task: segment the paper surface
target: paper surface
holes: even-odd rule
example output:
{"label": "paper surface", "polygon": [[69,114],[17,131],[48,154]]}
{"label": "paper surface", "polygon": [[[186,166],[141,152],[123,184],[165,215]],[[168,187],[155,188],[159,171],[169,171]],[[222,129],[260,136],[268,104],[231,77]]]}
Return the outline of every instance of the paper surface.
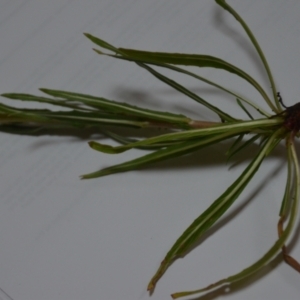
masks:
{"label": "paper surface", "polygon": [[[160,164],[143,170],[84,181],[78,180],[80,175],[144,154],[137,150],[115,156],[97,153],[87,146],[90,136],[50,135],[38,136],[14,135],[0,132],[0,241],[0,298],[17,300],[80,299],[130,300],[135,299],[169,299],[169,294],[177,291],[199,288],[240,271],[262,256],[276,240],[278,215],[285,184],[284,144],[268,158],[252,182],[223,220],[203,243],[182,260],[176,261],[159,282],[154,293],[150,298],[146,291],[147,284],[166,253],[185,228],[242,173],[245,163],[232,167],[224,161],[224,150],[221,146],[212,147],[189,157]],[[93,94],[146,107],[183,113],[198,119],[214,119],[202,107],[167,87],[133,64],[99,56],[91,50],[94,45],[81,33],[88,32],[103,39],[116,46],[156,51],[200,53],[218,56],[233,63],[250,73],[268,90],[269,85],[253,48],[237,22],[213,1],[150,0],[74,0],[1,0],[0,8],[0,93],[15,92],[38,93],[38,88],[43,87]],[[228,1],[241,15],[255,34],[269,62],[285,104],[290,105],[299,101],[300,62],[299,58],[300,2],[296,0],[281,1],[277,0],[245,1]],[[260,277],[242,288],[225,295],[215,295],[219,299],[298,299],[300,290],[299,281],[300,275],[278,259],[275,268],[266,268]],[[234,100],[194,80],[174,74],[172,78],[178,79],[210,101],[245,118],[242,111],[235,108]],[[223,72],[207,69],[201,73],[258,102],[262,101],[257,93],[247,84]],[[291,245],[292,254],[300,260],[299,226]]]}

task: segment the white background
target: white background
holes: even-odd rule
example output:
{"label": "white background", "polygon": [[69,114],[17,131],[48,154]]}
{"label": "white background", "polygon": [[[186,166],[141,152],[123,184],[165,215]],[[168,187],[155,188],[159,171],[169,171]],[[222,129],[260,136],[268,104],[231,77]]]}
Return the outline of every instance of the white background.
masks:
{"label": "white background", "polygon": [[[242,270],[262,256],[276,240],[278,215],[285,182],[285,153],[283,144],[266,160],[253,180],[222,220],[213,229],[203,243],[182,260],[176,261],[159,282],[151,298],[147,295],[146,286],[166,253],[186,227],[237,178],[257,148],[252,146],[243,157],[246,162],[236,164],[238,160],[226,165],[224,153],[230,144],[224,143],[198,152],[190,156],[172,160],[145,169],[92,180],[80,181],[79,175],[86,173],[142,155],[143,151],[135,150],[116,156],[98,153],[90,149],[86,142],[93,137],[84,134],[76,136],[67,133],[37,136],[15,135],[0,133],[0,277],[1,299],[25,300],[72,299],[138,300],[143,299],[170,299],[169,294],[176,291],[199,288]],[[183,113],[197,119],[216,120],[216,117],[199,105],[167,87],[133,64],[99,56],[90,49],[95,46],[81,34],[88,31],[116,46],[157,51],[200,53],[218,56],[238,66],[251,74],[270,92],[269,84],[253,48],[237,22],[211,0],[198,1],[166,0],[51,0],[0,0],[0,93],[13,92],[37,93],[40,87],[68,90],[97,95],[146,107]],[[300,62],[299,58],[300,4],[298,0],[264,0],[246,1],[230,0],[230,4],[240,13],[257,37],[268,60],[285,103],[291,105],[299,101]],[[221,292],[200,299],[299,299],[299,274],[283,263],[280,257],[243,287],[237,288],[225,295]],[[248,118],[235,104],[235,100],[187,77],[167,73],[213,103],[241,118]],[[256,91],[246,83],[224,72],[211,69],[196,71],[221,83],[267,108]],[[292,254],[300,260],[299,226],[290,248]]]}

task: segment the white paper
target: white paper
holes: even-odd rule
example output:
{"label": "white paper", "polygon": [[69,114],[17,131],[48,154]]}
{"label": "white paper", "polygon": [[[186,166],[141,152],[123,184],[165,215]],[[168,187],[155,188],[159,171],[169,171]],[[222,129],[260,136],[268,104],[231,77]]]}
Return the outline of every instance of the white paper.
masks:
{"label": "white paper", "polygon": [[[183,259],[176,261],[158,283],[154,293],[150,298],[145,288],[167,251],[187,226],[234,181],[247,164],[243,163],[233,167],[225,163],[223,146],[211,147],[188,157],[163,163],[142,170],[83,181],[79,180],[80,175],[142,155],[143,151],[135,150],[117,156],[98,153],[87,147],[91,136],[49,135],[33,136],[8,134],[0,132],[0,242],[0,299],[27,300],[74,299],[137,300],[146,299],[170,299],[169,294],[177,291],[199,288],[240,271],[261,257],[276,241],[278,214],[284,189],[286,171],[284,144],[267,159],[249,186],[222,220],[200,246]],[[146,107],[183,113],[198,119],[215,118],[199,105],[167,87],[133,64],[99,56],[91,50],[94,45],[81,34],[87,32],[99,37],[118,47],[174,52],[200,53],[218,56],[249,72],[270,92],[269,84],[254,49],[236,20],[211,0],[198,1],[166,0],[87,0],[83,1],[69,0],[1,0],[0,8],[0,93],[14,92],[39,93],[37,88],[44,87],[93,94]],[[239,12],[256,36],[268,60],[285,104],[291,105],[299,101],[300,62],[299,58],[300,2],[296,0],[231,1],[229,3]],[[283,263],[279,256],[272,268],[268,267],[251,283],[228,294],[205,299],[299,299],[299,274]],[[247,117],[236,106],[232,99],[195,80],[166,72],[211,102],[243,118]],[[205,69],[199,72],[260,103],[264,101],[252,87],[233,76],[217,70]],[[299,225],[291,244],[291,254],[300,260]]]}

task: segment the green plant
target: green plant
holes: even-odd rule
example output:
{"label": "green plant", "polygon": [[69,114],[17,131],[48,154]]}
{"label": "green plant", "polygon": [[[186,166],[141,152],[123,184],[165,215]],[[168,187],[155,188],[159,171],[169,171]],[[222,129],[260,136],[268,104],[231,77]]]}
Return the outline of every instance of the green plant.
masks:
{"label": "green plant", "polygon": [[[44,109],[22,109],[0,103],[0,122],[2,131],[22,132],[39,130],[45,128],[96,128],[122,145],[115,147],[92,141],[89,144],[92,149],[109,154],[117,154],[135,148],[152,150],[151,153],[124,163],[81,176],[83,179],[94,178],[120,172],[129,171],[155,162],[188,154],[210,145],[229,139],[235,139],[227,152],[228,158],[243,150],[252,143],[258,141],[259,150],[250,163],[242,173],[219,198],[214,201],[187,229],[178,239],[168,253],[148,285],[148,290],[152,293],[157,282],[167,269],[177,258],[185,256],[195,245],[207,230],[211,228],[235,201],[253,177],[263,161],[284,138],[287,151],[287,177],[286,186],[279,215],[278,230],[279,238],[266,254],[254,264],[239,273],[198,290],[173,294],[173,298],[205,292],[221,285],[230,284],[253,274],[269,262],[281,250],[285,261],[300,272],[300,264],[287,254],[285,243],[292,231],[297,214],[300,178],[298,162],[295,150],[294,139],[300,129],[300,103],[290,107],[285,107],[277,90],[267,61],[258,43],[250,30],[241,17],[223,0],[215,0],[220,6],[234,16],[244,29],[255,48],[267,73],[272,90],[271,98],[254,78],[239,68],[214,56],[151,52],[117,48],[89,34],[84,35],[102,49],[93,49],[99,54],[133,62],[166,84],[206,107],[216,114],[221,121],[212,122],[193,120],[186,116],[167,112],[154,111],[116,102],[103,98],[71,92],[46,89],[41,89],[45,96],[12,93],[1,96],[11,99],[45,103],[64,108],[60,111]],[[207,102],[201,97],[155,70],[152,66],[164,68],[187,75],[204,82],[236,98],[237,104],[249,115],[249,120],[240,120]],[[238,95],[227,88],[180,67],[182,66],[208,67],[224,70],[234,74],[247,81],[258,91],[273,113],[269,113],[255,103]],[[134,128],[151,128],[156,136],[139,140],[118,135],[105,129],[105,125],[110,125]],[[244,104],[251,106],[260,113],[261,118],[255,120]],[[169,133],[161,134],[156,128],[167,128]],[[252,136],[244,141],[245,135]],[[284,229],[284,223],[287,219],[287,224]]]}

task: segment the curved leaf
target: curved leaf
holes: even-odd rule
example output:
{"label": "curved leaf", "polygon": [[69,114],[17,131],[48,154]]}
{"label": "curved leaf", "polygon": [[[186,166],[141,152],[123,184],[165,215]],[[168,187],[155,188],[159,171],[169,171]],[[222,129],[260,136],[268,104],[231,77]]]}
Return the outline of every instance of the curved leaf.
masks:
{"label": "curved leaf", "polygon": [[[219,142],[223,140],[231,137],[236,135],[232,132],[221,133],[221,134],[203,138],[196,140],[182,142],[174,145],[169,146],[165,148],[132,160],[127,162],[110,167],[103,169],[99,171],[82,176],[81,178],[84,179],[94,178],[108,175],[116,173],[134,170],[148,164],[164,160],[175,157],[181,156],[197,150],[203,147]],[[90,145],[93,149],[98,150],[96,145]],[[110,153],[108,148],[107,153]],[[100,151],[104,150],[102,147]]]}
{"label": "curved leaf", "polygon": [[89,106],[99,109],[103,109],[106,111],[118,114],[122,114],[125,116],[134,116],[141,117],[151,120],[155,120],[179,124],[187,124],[192,120],[183,115],[175,114],[167,112],[161,112],[142,108],[135,106],[106,99],[102,97],[98,97],[84,94],[64,91],[59,90],[45,89],[41,89],[41,91],[52,96],[61,98],[65,100],[72,101],[77,101]]}
{"label": "curved leaf", "polygon": [[164,134],[121,146],[113,147],[109,145],[101,144],[94,141],[90,142],[90,146],[94,149],[101,152],[108,153],[120,153],[136,147],[155,144],[168,141],[184,141],[190,139],[194,139],[206,136],[219,134],[229,132],[233,133],[238,134],[254,131],[257,129],[265,129],[272,128],[281,124],[284,120],[273,118],[271,119],[263,119],[247,121],[243,121],[230,123],[220,123],[219,125],[215,125],[206,128],[194,129],[183,131]]}
{"label": "curved leaf", "polygon": [[[209,55],[187,54],[176,53],[154,52],[144,51],[129,49],[121,48],[117,48],[100,39],[89,34],[85,33],[85,36],[91,40],[94,43],[103,48],[114,52],[122,56],[132,58],[146,64],[151,62],[190,66],[203,67],[209,67],[213,68],[222,69],[229,72],[239,76],[248,82],[255,87],[265,100],[272,110],[277,111],[276,107],[273,104],[264,90],[255,79],[245,72],[237,67],[219,58]],[[101,54],[101,51],[97,52]]]}
{"label": "curved leaf", "polygon": [[[278,113],[282,111],[282,110],[277,97],[277,92],[275,84],[269,65],[261,48],[255,37],[252,32],[248,26],[237,12],[229,5],[227,3],[225,0],[215,0],[217,4],[227,11],[240,23],[247,34],[252,43],[256,49],[256,50],[259,55],[267,73],[271,86],[273,94],[273,97],[275,101],[276,105],[275,110],[270,106],[272,110]],[[269,105],[271,104],[270,102]]]}
{"label": "curved leaf", "polygon": [[147,289],[151,291],[154,289],[157,282],[174,260],[185,255],[195,244],[204,233],[221,217],[234,202],[257,171],[259,167],[273,143],[273,142],[281,133],[281,129],[279,129],[270,137],[257,155],[243,172],[226,191],[207,208],[184,232],[178,239],[167,254],[156,273],[150,281]]}

